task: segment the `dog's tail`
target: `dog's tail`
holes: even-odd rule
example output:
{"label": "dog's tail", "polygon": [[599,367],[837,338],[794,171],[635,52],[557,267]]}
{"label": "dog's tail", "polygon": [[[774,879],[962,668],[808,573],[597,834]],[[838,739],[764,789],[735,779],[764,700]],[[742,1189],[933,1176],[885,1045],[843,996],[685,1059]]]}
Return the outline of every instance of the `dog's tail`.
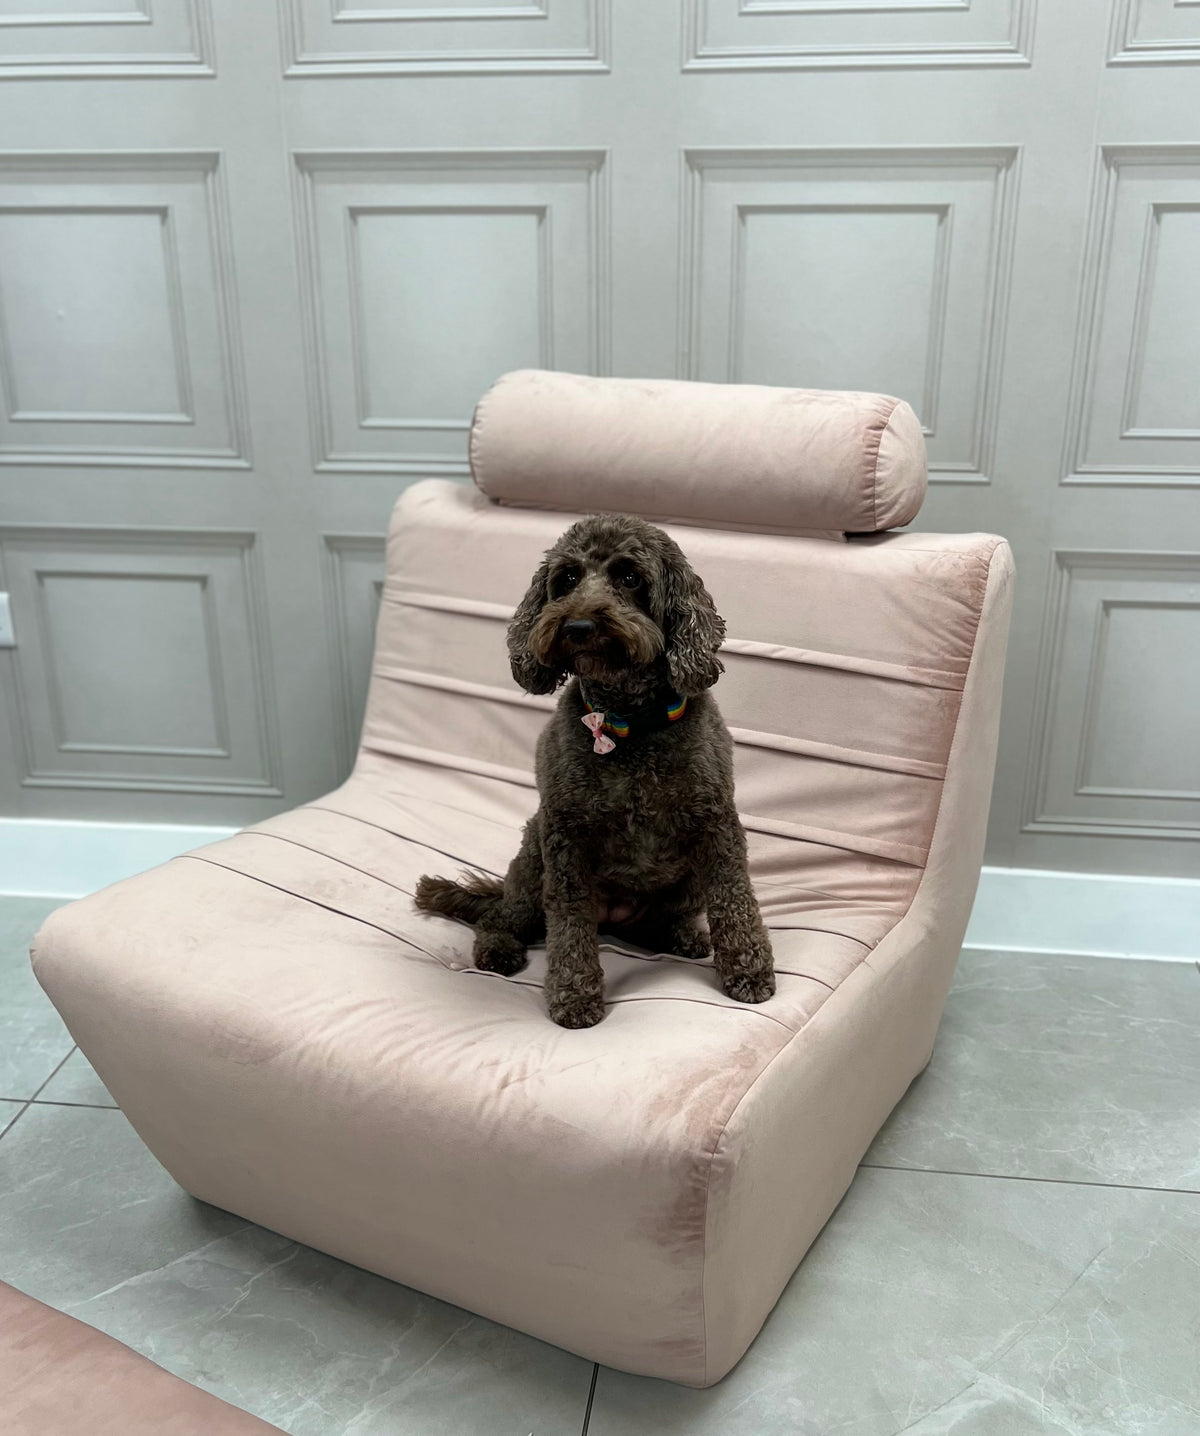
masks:
{"label": "dog's tail", "polygon": [[417,908],[425,912],[453,918],[474,925],[495,911],[502,899],[503,883],[499,878],[472,872],[464,872],[460,881],[426,875],[419,878],[414,897]]}

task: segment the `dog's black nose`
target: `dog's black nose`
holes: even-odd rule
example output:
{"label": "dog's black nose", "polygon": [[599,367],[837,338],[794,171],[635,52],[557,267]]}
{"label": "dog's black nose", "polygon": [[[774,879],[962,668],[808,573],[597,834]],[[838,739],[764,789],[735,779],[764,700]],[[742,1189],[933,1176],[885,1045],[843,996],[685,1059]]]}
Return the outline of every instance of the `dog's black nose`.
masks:
{"label": "dog's black nose", "polygon": [[595,621],[588,619],[571,619],[563,624],[563,636],[578,644],[586,641],[594,634],[596,627]]}

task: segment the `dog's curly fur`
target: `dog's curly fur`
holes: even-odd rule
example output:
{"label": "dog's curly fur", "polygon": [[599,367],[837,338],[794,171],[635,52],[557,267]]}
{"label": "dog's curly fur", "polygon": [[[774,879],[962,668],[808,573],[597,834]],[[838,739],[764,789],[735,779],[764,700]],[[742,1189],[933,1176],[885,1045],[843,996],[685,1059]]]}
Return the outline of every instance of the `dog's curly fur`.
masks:
{"label": "dog's curly fur", "polygon": [[[723,670],[717,654],[725,629],[711,598],[674,541],[654,525],[628,516],[592,516],[573,525],[546,554],[507,631],[514,679],[529,693],[550,693],[567,680],[552,720],[538,739],[536,771],[541,802],[503,881],[469,874],[460,882],[426,876],[417,884],[417,907],[475,924],[474,962],[481,969],[511,975],[525,966],[527,945],[545,938],[549,965],[544,990],[551,1019],[565,1027],[591,1027],[604,1016],[603,976],[598,953],[598,931],[607,925],[635,944],[694,958],[712,956],[722,989],[737,1001],[759,1004],[775,992],[771,946],[748,878],[745,837],[734,804],[731,738],[708,691]],[[607,755],[594,753],[581,684],[592,706],[622,715],[663,711],[672,694],[689,699],[680,721],[621,739]]]}

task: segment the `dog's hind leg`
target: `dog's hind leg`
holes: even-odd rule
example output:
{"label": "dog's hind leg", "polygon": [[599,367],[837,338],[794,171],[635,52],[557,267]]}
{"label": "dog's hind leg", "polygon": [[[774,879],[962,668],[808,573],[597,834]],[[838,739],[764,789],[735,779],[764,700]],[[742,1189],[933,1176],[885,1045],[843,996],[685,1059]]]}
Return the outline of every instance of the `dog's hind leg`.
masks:
{"label": "dog's hind leg", "polygon": [[473,957],[476,968],[509,976],[525,967],[527,946],[541,938],[545,930],[545,918],[542,903],[543,868],[539,820],[537,815],[526,824],[520,849],[508,868],[499,901],[490,907],[477,921]]}

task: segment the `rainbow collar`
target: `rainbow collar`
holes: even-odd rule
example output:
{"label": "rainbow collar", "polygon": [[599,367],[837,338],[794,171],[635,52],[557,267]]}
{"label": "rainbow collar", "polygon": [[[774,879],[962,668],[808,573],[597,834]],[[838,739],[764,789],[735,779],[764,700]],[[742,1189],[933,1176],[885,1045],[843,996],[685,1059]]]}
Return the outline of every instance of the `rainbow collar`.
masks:
{"label": "rainbow collar", "polygon": [[603,712],[604,720],[601,731],[619,739],[664,728],[682,718],[687,708],[688,698],[674,695],[667,699],[665,705],[655,704],[636,710],[628,717],[623,717],[609,710],[596,709],[585,697],[580,688],[586,710],[590,713]]}

